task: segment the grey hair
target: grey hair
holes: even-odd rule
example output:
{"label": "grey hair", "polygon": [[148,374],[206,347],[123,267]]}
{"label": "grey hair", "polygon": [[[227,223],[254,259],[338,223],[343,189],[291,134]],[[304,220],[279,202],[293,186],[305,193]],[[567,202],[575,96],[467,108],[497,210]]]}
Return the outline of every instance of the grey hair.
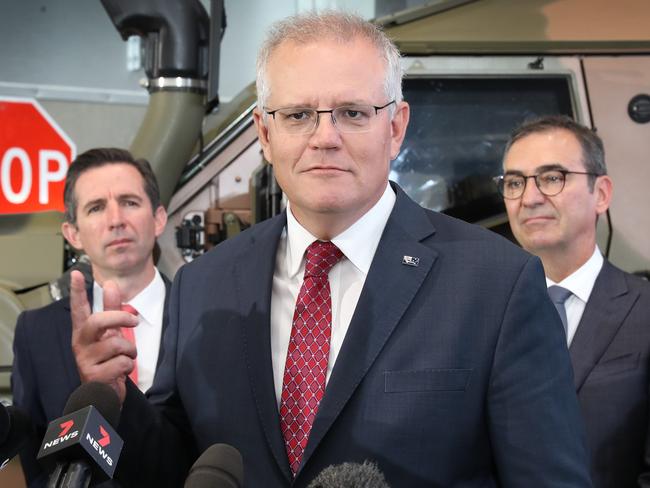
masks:
{"label": "grey hair", "polygon": [[[547,115],[527,120],[513,130],[504,150],[504,159],[508,152],[515,142],[529,135],[543,133],[555,130],[565,130],[571,132],[580,144],[582,151],[582,161],[586,171],[598,176],[607,174],[604,146],[602,140],[594,131],[587,127],[578,123],[571,118],[565,115]],[[592,192],[594,187],[596,176],[589,176],[588,180],[590,189]]]}
{"label": "grey hair", "polygon": [[[259,110],[263,109],[270,95],[270,88],[268,83],[266,69],[270,58],[274,51],[285,41],[292,41],[301,44],[318,41],[324,38],[344,43],[356,38],[367,39],[381,54],[386,64],[386,74],[384,80],[384,91],[389,100],[402,101],[402,80],[403,72],[400,61],[401,54],[390,38],[377,26],[354,14],[338,11],[328,10],[320,13],[312,12],[295,15],[279,21],[272,25],[258,52],[257,61],[257,75],[256,82]],[[395,106],[390,106],[393,111]]]}

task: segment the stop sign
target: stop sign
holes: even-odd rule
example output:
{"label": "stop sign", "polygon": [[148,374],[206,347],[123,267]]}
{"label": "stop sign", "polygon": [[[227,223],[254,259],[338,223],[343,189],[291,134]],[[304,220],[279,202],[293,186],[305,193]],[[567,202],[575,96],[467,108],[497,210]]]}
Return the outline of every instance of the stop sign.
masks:
{"label": "stop sign", "polygon": [[40,105],[34,99],[0,98],[0,214],[29,213],[50,210],[63,211],[63,187],[68,166],[75,156],[76,148],[74,144]]}

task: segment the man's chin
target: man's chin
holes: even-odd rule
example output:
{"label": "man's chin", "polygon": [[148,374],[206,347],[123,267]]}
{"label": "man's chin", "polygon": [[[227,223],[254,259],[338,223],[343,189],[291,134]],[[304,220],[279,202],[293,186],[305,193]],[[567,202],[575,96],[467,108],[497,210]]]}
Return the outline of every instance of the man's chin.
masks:
{"label": "man's chin", "polygon": [[524,249],[532,254],[538,255],[549,250],[554,249],[557,245],[556,241],[548,238],[548,236],[530,236],[524,240],[522,246]]}
{"label": "man's chin", "polygon": [[108,263],[111,270],[118,276],[126,275],[133,272],[137,267],[136,260],[130,257],[126,256],[120,256]]}

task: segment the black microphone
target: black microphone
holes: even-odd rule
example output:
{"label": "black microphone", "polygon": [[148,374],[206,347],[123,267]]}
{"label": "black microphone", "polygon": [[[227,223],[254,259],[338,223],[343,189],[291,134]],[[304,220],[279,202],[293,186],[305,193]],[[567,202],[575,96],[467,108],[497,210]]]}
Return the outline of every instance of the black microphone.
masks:
{"label": "black microphone", "polygon": [[227,444],[214,444],[204,451],[192,466],[184,484],[184,488],[241,488],[243,485],[243,463],[242,456],[236,448]]}
{"label": "black microphone", "polygon": [[106,384],[90,382],[81,385],[71,394],[66,404],[62,417],[51,422],[48,427],[40,449],[37,458],[50,473],[48,488],[60,488],[87,487],[91,479],[95,482],[105,481],[113,476],[123,444],[122,440],[113,428],[119,421],[120,403],[116,393]]}
{"label": "black microphone", "polygon": [[308,485],[308,488],[390,488],[383,475],[376,465],[366,460],[363,464],[355,463],[344,463],[327,467]]}
{"label": "black microphone", "polygon": [[27,442],[34,432],[32,423],[28,415],[23,411],[12,406],[6,407],[0,403],[0,470],[4,468],[13,457],[17,455],[20,450]]}

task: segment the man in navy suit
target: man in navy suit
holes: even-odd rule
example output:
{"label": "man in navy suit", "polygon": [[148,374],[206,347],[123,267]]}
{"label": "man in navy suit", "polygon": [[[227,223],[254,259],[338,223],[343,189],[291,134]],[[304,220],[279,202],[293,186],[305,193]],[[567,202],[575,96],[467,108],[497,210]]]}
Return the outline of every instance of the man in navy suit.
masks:
{"label": "man in navy suit", "polygon": [[609,207],[612,194],[612,182],[606,171],[603,142],[594,132],[565,116],[549,116],[527,122],[513,132],[504,156],[504,176],[500,184],[514,235],[525,249],[541,258],[550,295],[559,297],[557,306],[566,328],[566,338],[573,366],[575,386],[586,426],[587,439],[592,458],[592,475],[594,486],[601,488],[637,487],[637,478],[650,476],[650,448],[647,444],[650,376],[650,283],[619,269],[603,258],[596,242],[596,221]]}
{"label": "man in navy suit", "polygon": [[[78,156],[69,168],[64,189],[65,215],[62,231],[71,246],[84,251],[91,261],[93,285],[85,291],[94,311],[102,310],[103,284],[109,281],[118,285],[122,293],[121,302],[129,304],[137,311],[138,326],[134,330],[138,353],[136,371],[131,373],[141,391],[146,391],[151,386],[158,361],[163,327],[167,321],[165,304],[169,282],[155,269],[152,254],[156,238],[163,231],[166,221],[166,212],[161,204],[157,181],[147,161],[134,159],[128,151],[112,148],[90,150]],[[81,384],[71,345],[70,301],[65,298],[39,309],[23,312],[18,319],[14,341],[14,364],[12,374],[13,402],[30,414],[37,431],[36,444],[41,440],[49,421],[61,416],[68,397]],[[42,486],[45,481],[34,457],[38,445],[32,445],[21,456],[29,486]]]}
{"label": "man in navy suit", "polygon": [[[126,443],[119,467],[125,484],[136,486],[180,486],[194,457],[215,442],[233,444],[243,455],[246,487],[306,486],[324,467],[345,462],[375,461],[391,486],[423,486],[590,487],[588,467],[568,354],[564,348],[560,322],[546,293],[540,261],[489,232],[420,207],[388,180],[390,161],[397,156],[409,121],[409,105],[402,100],[400,55],[387,37],[372,24],[345,13],[296,16],[275,25],[258,55],[258,105],[254,116],[262,149],[289,201],[286,211],[225,242],[177,273],[170,302],[170,325],[164,339],[165,354],[149,404],[125,377],[131,352],[124,340],[98,341],[104,330],[131,323],[127,313],[90,314],[78,275],[73,276],[74,350],[95,349],[97,359],[76,355],[82,378],[111,383],[124,401],[119,430]],[[94,367],[105,356],[116,359],[108,367]],[[120,299],[111,296],[111,308],[116,309]]]}

